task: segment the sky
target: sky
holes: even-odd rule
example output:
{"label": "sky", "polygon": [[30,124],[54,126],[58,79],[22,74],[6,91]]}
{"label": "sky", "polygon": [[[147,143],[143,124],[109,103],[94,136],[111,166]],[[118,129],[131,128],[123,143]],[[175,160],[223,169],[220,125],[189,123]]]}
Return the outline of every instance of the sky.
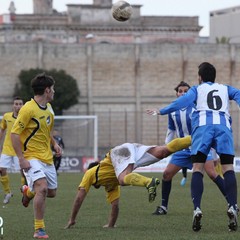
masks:
{"label": "sky", "polygon": [[[177,0],[126,0],[131,4],[137,4],[142,5],[141,11],[141,15],[148,16],[148,15],[159,16],[199,16],[199,25],[204,27],[203,28],[200,33],[200,36],[209,36],[209,15],[210,11],[219,10],[236,6],[240,6],[240,0]],[[53,7],[59,12],[67,11],[66,4],[92,4],[93,0],[53,0]],[[33,0],[14,0],[15,5],[17,14],[21,14],[26,13],[30,14],[33,13],[33,6],[32,4]],[[0,0],[0,14],[8,13],[8,8],[11,0]],[[113,3],[117,1],[118,0],[113,0]]]}

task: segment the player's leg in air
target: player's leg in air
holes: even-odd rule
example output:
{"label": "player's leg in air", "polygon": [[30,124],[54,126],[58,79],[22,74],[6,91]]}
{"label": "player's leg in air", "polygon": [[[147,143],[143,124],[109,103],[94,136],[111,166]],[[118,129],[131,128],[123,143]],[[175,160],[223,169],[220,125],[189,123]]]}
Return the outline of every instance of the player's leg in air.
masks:
{"label": "player's leg in air", "polygon": [[111,158],[115,171],[117,177],[120,185],[129,185],[146,187],[148,191],[149,198],[149,202],[154,202],[156,195],[156,189],[160,182],[158,178],[148,178],[140,174],[133,172],[133,170],[139,167],[147,166],[157,162],[173,153],[189,146],[191,142],[190,136],[185,138],[175,139],[165,146],[148,146],[140,144],[132,144],[126,143],[116,147],[111,150]]}

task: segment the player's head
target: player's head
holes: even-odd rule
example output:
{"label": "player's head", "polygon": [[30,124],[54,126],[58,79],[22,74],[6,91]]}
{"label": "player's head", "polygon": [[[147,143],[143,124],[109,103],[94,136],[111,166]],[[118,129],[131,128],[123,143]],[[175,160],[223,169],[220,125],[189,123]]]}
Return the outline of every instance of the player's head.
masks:
{"label": "player's head", "polygon": [[215,67],[211,64],[207,62],[202,62],[204,63],[201,63],[198,67],[199,83],[204,82],[213,82],[214,84],[216,76],[216,71]]}
{"label": "player's head", "polygon": [[53,136],[55,136],[59,135],[58,130],[54,129],[53,132]]}
{"label": "player's head", "polygon": [[32,90],[33,88],[34,95],[42,95],[46,94],[49,100],[53,100],[54,92],[54,86],[55,82],[53,78],[54,77],[49,76],[44,73],[40,73],[42,74],[39,74],[35,77],[32,79],[31,84]]}
{"label": "player's head", "polygon": [[15,98],[14,96],[13,103],[13,110],[14,116],[17,116],[19,111],[23,105],[23,99],[20,97],[16,96]]}
{"label": "player's head", "polygon": [[189,84],[183,81],[181,81],[174,89],[176,92],[176,96],[179,97],[183,95],[189,90],[190,86]]}

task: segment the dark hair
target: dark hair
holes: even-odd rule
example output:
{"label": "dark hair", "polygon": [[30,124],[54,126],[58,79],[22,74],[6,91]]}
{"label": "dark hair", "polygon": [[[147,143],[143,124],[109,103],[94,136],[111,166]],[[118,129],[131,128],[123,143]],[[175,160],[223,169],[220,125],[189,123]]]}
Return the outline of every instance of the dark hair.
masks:
{"label": "dark hair", "polygon": [[46,88],[53,86],[55,82],[53,78],[53,77],[46,75],[45,73],[41,73],[34,77],[31,82],[31,86],[35,95],[43,95]]}
{"label": "dark hair", "polygon": [[97,161],[93,162],[91,162],[88,167],[88,170],[94,167],[95,166],[96,166],[100,163]]}
{"label": "dark hair", "polygon": [[211,64],[207,62],[205,62],[201,63],[198,67],[198,74],[201,78],[203,82],[213,82],[214,84],[216,76],[216,71],[215,67]]}
{"label": "dark hair", "polygon": [[13,99],[13,101],[18,100],[22,100],[23,102],[23,99],[21,97],[17,96],[16,95]]}
{"label": "dark hair", "polygon": [[190,85],[187,83],[183,81],[182,81],[173,89],[177,92],[178,92],[178,88],[181,87],[186,87],[190,88]]}

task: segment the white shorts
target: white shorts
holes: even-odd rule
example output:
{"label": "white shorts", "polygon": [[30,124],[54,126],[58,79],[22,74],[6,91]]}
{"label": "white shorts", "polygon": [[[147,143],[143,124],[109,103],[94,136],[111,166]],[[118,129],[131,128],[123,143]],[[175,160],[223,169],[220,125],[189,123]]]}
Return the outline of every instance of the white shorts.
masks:
{"label": "white shorts", "polygon": [[19,160],[18,160],[17,156],[11,156],[3,154],[1,154],[0,162],[0,166],[1,168],[5,168],[9,169],[11,168],[15,168],[15,170],[20,170]]}
{"label": "white shorts", "polygon": [[29,186],[31,191],[33,190],[33,186],[35,181],[42,178],[46,178],[48,187],[48,189],[57,189],[57,175],[56,170],[54,164],[49,165],[49,164],[44,163],[39,160],[35,159],[31,159],[33,160],[29,160],[31,167],[27,172],[23,171],[27,181],[28,185]]}
{"label": "white shorts", "polygon": [[111,159],[117,178],[118,178],[121,173],[126,169],[128,165],[133,164],[134,164],[134,169],[140,167],[147,166],[159,161],[159,159],[148,153],[146,152],[151,148],[157,146],[155,145],[148,146],[135,143],[124,143],[124,144],[117,146],[111,150]]}
{"label": "white shorts", "polygon": [[211,160],[215,161],[219,159],[220,158],[218,154],[217,154],[215,149],[211,148],[209,153],[208,156],[210,155],[211,156]]}

